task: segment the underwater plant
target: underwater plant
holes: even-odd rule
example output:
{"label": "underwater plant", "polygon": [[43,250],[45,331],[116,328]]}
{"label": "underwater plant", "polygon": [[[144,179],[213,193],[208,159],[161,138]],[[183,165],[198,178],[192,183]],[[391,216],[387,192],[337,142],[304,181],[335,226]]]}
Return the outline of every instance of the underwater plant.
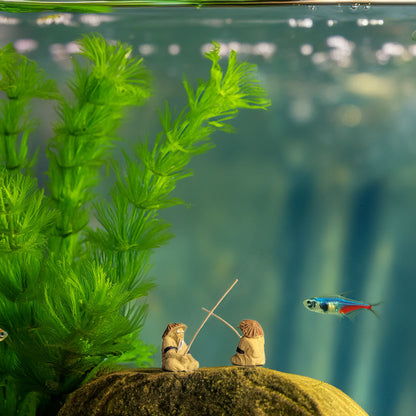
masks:
{"label": "underwater plant", "polygon": [[[68,84],[73,96],[68,98],[61,94],[53,80],[49,80],[33,61],[17,53],[11,44],[0,50],[0,210],[0,327],[9,334],[0,345],[0,415],[55,415],[67,394],[74,390],[103,367],[110,367],[118,362],[134,362],[138,367],[150,364],[154,347],[143,344],[139,336],[146,314],[145,297],[154,286],[149,274],[151,252],[171,239],[170,225],[159,217],[159,210],[184,202],[170,196],[178,181],[191,175],[187,167],[192,157],[213,148],[211,136],[216,130],[233,131],[228,122],[243,108],[264,109],[271,104],[256,77],[256,65],[239,62],[235,52],[231,52],[226,71],[220,65],[220,47],[216,43],[206,56],[212,63],[209,80],[200,82],[196,90],[183,78],[189,104],[175,117],[167,104],[160,115],[162,131],[153,142],[140,143],[129,155],[124,151],[124,165],[112,161],[116,179],[107,199],[98,199],[94,189],[100,178],[100,169],[109,161],[117,139],[117,131],[127,108],[143,104],[151,94],[151,77],[142,60],[132,56],[132,47],[119,42],[111,45],[99,35],[87,35],[78,41],[80,49],[73,60],[74,76]],[[30,112],[33,99],[57,99],[57,121],[47,147],[49,163],[47,189],[39,187],[32,168],[36,160],[28,146],[30,133],[37,125]],[[97,229],[90,225],[99,222]]]}

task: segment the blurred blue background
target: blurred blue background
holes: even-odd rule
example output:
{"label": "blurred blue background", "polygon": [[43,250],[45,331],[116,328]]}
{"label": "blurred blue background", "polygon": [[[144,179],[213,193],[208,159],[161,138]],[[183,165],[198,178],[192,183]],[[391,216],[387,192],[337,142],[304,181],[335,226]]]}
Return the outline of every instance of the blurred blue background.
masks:
{"label": "blurred blue background", "polygon": [[[267,111],[243,111],[233,123],[237,130],[236,135],[216,134],[217,148],[193,161],[194,176],[177,186],[176,195],[191,205],[171,208],[161,215],[172,224],[176,238],[155,253],[152,275],[158,285],[149,298],[149,314],[141,337],[160,348],[162,334],[168,322],[184,322],[189,326],[185,337],[188,342],[205,316],[200,307],[211,308],[237,276],[240,281],[216,312],[235,325],[247,318],[258,320],[265,331],[267,367],[317,378],[337,386],[359,403],[372,416],[408,416],[416,410],[416,327],[414,321],[416,254],[416,44],[411,37],[416,28],[416,7],[303,6],[293,7],[182,9],[125,9],[104,15],[84,14],[0,14],[0,47],[12,41],[17,49],[32,58],[63,85],[70,73],[74,42],[83,32],[99,32],[107,38],[132,43],[135,53],[143,55],[154,76],[155,95],[145,107],[132,111],[119,134],[129,142],[120,144],[124,149],[159,132],[158,110],[166,100],[179,111],[185,103],[185,94],[181,83],[184,72],[193,85],[209,74],[209,63],[203,56],[211,41],[221,42],[224,55],[232,48],[239,51],[240,58],[258,64],[259,75],[274,105]],[[211,318],[190,350],[202,367],[228,365],[239,339],[225,325]],[[368,302],[384,302],[377,307],[380,319],[364,310],[352,320],[311,313],[301,303],[307,297],[346,293],[353,298]],[[38,171],[41,183],[47,166],[41,152],[52,133],[49,122],[54,119],[53,105],[39,103],[34,112],[43,120],[32,141],[41,147]],[[108,176],[100,191],[105,194],[112,179]],[[160,365],[160,353],[155,355],[155,365]]]}

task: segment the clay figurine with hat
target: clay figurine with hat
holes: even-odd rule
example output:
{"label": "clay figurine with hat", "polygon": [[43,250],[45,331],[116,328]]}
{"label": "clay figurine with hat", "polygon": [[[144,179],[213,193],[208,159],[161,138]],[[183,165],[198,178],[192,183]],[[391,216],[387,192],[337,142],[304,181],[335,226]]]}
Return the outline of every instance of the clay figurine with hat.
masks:
{"label": "clay figurine with hat", "polygon": [[263,366],[265,363],[265,357],[264,346],[265,342],[263,329],[257,321],[249,319],[246,319],[240,322],[239,327],[243,334],[236,349],[236,354],[231,357],[231,364],[243,366]]}
{"label": "clay figurine with hat", "polygon": [[175,372],[180,371],[193,371],[199,368],[199,363],[187,352],[188,348],[184,340],[184,333],[188,327],[182,323],[169,323],[162,337],[162,370],[171,371]]}
{"label": "clay figurine with hat", "polygon": [[[240,340],[235,353],[231,358],[232,364],[242,366],[262,366],[265,364],[264,333],[260,324],[256,320],[247,319],[240,322],[239,327],[243,334],[242,337],[233,326],[225,320],[216,314],[211,314],[216,318],[220,320],[236,333]],[[209,311],[205,308],[201,308],[207,312]]]}

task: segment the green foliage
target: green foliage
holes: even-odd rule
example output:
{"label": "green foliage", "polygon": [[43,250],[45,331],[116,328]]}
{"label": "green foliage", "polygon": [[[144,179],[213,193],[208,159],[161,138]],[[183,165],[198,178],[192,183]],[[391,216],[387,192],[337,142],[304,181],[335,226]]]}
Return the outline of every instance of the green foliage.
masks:
{"label": "green foliage", "polygon": [[[58,94],[52,81],[47,81],[33,62],[19,55],[9,45],[0,51],[0,88],[6,95],[0,104],[3,111],[0,162],[0,326],[10,334],[0,345],[0,415],[55,414],[65,396],[97,373],[123,362],[131,362],[138,366],[150,365],[153,348],[144,344],[139,337],[147,311],[144,299],[154,285],[149,278],[150,258],[154,249],[164,244],[171,238],[170,225],[159,218],[159,210],[183,202],[170,196],[178,181],[191,175],[187,167],[192,157],[213,147],[210,136],[217,130],[232,131],[226,121],[235,117],[240,108],[266,108],[270,103],[255,77],[255,66],[236,61],[236,54],[232,52],[225,74],[219,64],[219,45],[206,55],[212,62],[211,76],[194,91],[185,78],[184,82],[189,104],[175,119],[167,104],[161,115],[162,132],[158,135],[152,148],[146,143],[138,145],[132,158],[124,153],[125,167],[113,162],[116,179],[108,202],[96,200],[94,188],[99,179],[100,169],[109,159],[117,137],[116,133],[126,108],[142,104],[150,94],[150,76],[142,61],[131,56],[131,47],[122,44],[110,45],[100,36],[90,35],[79,40],[80,52],[74,60],[74,78],[68,83],[74,95],[69,99]],[[27,146],[32,121],[27,108],[33,98],[57,98],[59,102],[57,122],[47,148],[49,163],[49,194],[45,195],[27,168],[31,162]],[[13,120],[11,102],[21,101],[18,120]],[[91,203],[100,226],[96,229],[89,227],[92,212]],[[18,148],[16,138],[20,133],[23,137]],[[10,142],[14,145],[15,153],[10,152]],[[13,125],[15,137],[10,140]]]}
{"label": "green foliage", "polygon": [[44,200],[44,191],[38,189],[36,180],[27,176],[8,174],[4,167],[0,169],[0,253],[36,253],[45,245],[47,237],[47,232],[54,218],[53,212]]}
{"label": "green foliage", "polygon": [[74,258],[79,254],[78,240],[80,231],[89,223],[89,210],[85,204],[94,197],[93,188],[98,179],[99,168],[108,157],[116,139],[116,132],[125,110],[129,106],[142,104],[150,95],[150,73],[145,69],[141,59],[129,58],[132,51],[130,46],[121,44],[109,45],[102,37],[91,35],[80,40],[80,56],[84,57],[88,64],[82,66],[74,60],[75,77],[69,84],[76,100],[61,100],[59,112],[60,121],[55,125],[55,136],[51,140],[48,147],[50,188],[52,197],[60,213],[56,225],[57,237],[51,240],[51,249]]}
{"label": "green foliage", "polygon": [[36,63],[21,55],[17,54],[12,46],[8,45],[0,51],[0,91],[3,91],[7,98],[0,101],[0,163],[5,164],[8,170],[14,169],[19,170],[32,164],[35,158],[29,159],[27,142],[30,131],[34,128],[35,123],[30,118],[30,103],[34,98],[49,99],[57,98],[57,89],[54,81],[47,80],[43,72],[38,69]]}
{"label": "green foliage", "polygon": [[[137,146],[135,158],[131,160],[125,152],[126,170],[123,175],[120,168],[116,167],[117,179],[112,204],[101,204],[97,206],[98,219],[103,228],[88,232],[89,239],[104,249],[112,249],[116,252],[132,251],[155,248],[165,243],[171,236],[168,225],[159,218],[157,210],[182,203],[179,199],[170,196],[178,181],[193,174],[185,169],[193,156],[205,152],[214,146],[209,136],[217,130],[232,131],[232,127],[224,122],[236,116],[240,108],[264,109],[271,104],[255,77],[256,65],[237,62],[235,51],[231,52],[225,75],[219,64],[220,54],[220,45],[214,42],[214,48],[205,56],[213,62],[210,79],[205,82],[201,80],[195,93],[185,77],[184,84],[188,98],[188,105],[174,120],[167,104],[160,118],[163,130],[157,137],[153,148],[149,150],[147,142]],[[141,160],[141,164],[136,163],[137,158]]]}

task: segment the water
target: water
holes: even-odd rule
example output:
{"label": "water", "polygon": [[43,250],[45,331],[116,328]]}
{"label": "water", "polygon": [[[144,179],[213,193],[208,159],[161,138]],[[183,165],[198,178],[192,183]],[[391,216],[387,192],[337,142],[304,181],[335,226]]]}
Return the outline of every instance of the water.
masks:
{"label": "water", "polygon": [[[200,307],[212,307],[236,276],[240,281],[216,312],[235,325],[247,317],[259,321],[265,331],[267,367],[309,376],[334,384],[355,399],[371,416],[410,415],[415,408],[416,334],[413,314],[416,261],[416,120],[416,44],[411,37],[416,28],[416,7],[308,6],[298,7],[179,9],[120,9],[111,14],[67,14],[47,19],[48,13],[0,14],[0,46],[12,42],[62,84],[68,76],[75,40],[83,33],[98,32],[107,38],[129,42],[142,55],[154,75],[155,94],[147,106],[134,112],[119,134],[133,144],[155,135],[160,129],[157,110],[166,99],[179,110],[186,103],[181,81],[183,72],[194,83],[208,75],[209,64],[202,54],[212,40],[221,42],[225,54],[231,47],[240,52],[240,58],[257,64],[261,79],[274,105],[266,112],[242,112],[234,122],[236,135],[216,134],[217,148],[193,161],[194,176],[179,185],[175,194],[191,204],[190,209],[175,207],[162,214],[172,225],[176,238],[155,253],[152,273],[158,285],[149,298],[149,315],[141,337],[159,348],[163,331],[169,322],[183,322],[188,325],[187,342],[205,316]],[[239,339],[219,321],[211,319],[193,344],[191,352],[202,366],[228,365]],[[363,301],[384,303],[378,307],[380,320],[365,311],[351,321],[309,313],[301,303],[306,297],[344,293]],[[50,105],[38,104],[35,112],[45,120],[33,138],[43,148],[52,133],[47,121],[54,118]],[[39,177],[46,168],[46,161],[41,158]]]}

